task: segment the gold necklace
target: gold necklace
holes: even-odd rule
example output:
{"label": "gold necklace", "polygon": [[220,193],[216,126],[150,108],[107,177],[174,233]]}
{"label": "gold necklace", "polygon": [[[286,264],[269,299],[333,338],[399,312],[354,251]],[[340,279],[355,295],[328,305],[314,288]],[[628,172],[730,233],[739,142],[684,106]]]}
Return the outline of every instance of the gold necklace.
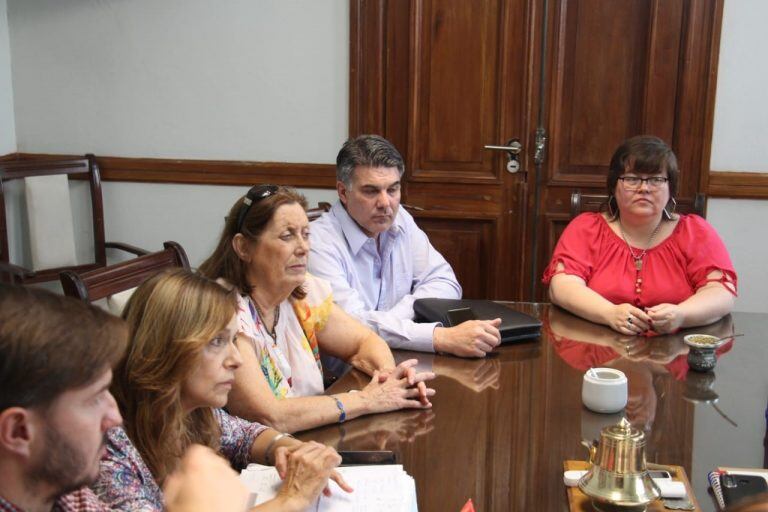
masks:
{"label": "gold necklace", "polygon": [[641,273],[643,265],[643,259],[649,249],[652,245],[654,239],[660,229],[663,219],[661,219],[650,235],[645,247],[640,254],[636,255],[629,242],[624,231],[620,218],[619,219],[619,227],[622,238],[627,246],[634,261],[636,271],[635,294],[640,294],[642,290],[642,280]]}

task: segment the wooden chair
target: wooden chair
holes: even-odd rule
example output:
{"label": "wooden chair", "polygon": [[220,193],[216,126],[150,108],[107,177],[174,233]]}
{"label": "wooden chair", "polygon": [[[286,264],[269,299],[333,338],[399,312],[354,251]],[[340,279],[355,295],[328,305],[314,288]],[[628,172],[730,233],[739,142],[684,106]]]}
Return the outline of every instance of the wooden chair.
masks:
{"label": "wooden chair", "polygon": [[306,213],[309,220],[311,222],[317,219],[324,213],[329,211],[331,207],[331,204],[327,202],[319,202],[317,207],[308,209]]}
{"label": "wooden chair", "polygon": [[[604,194],[583,194],[578,191],[571,193],[571,218],[575,217],[581,213],[602,211],[607,205],[608,196]],[[676,212],[687,214],[693,213],[704,217],[705,213],[706,198],[704,194],[698,193],[691,199],[678,199],[677,202]]]}
{"label": "wooden chair", "polygon": [[[61,160],[25,160],[9,162],[0,162],[0,281],[24,284],[55,280],[63,270],[72,270],[79,273],[106,266],[106,249],[118,249],[136,255],[147,254],[145,250],[126,244],[115,242],[105,242],[103,211],[99,169],[94,156],[86,154],[85,158]],[[91,203],[94,250],[93,263],[59,266],[54,268],[32,269],[11,263],[9,252],[9,231],[6,210],[5,185],[8,181],[55,175],[66,175],[68,180],[77,179],[88,180]]]}
{"label": "wooden chair", "polygon": [[65,295],[77,298],[87,302],[100,300],[136,287],[155,274],[167,268],[181,267],[186,269],[190,268],[187,256],[184,250],[178,243],[171,241],[166,241],[162,251],[146,254],[126,261],[81,273],[69,269],[60,273],[60,280]]}

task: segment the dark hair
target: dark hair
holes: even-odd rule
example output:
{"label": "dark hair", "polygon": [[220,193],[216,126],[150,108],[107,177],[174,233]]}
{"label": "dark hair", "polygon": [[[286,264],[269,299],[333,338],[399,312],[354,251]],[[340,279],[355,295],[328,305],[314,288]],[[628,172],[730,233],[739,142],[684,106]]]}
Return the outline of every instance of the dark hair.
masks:
{"label": "dark hair", "polygon": [[[609,198],[613,197],[619,177],[628,172],[635,172],[639,174],[660,174],[667,170],[670,200],[674,199],[677,193],[679,174],[677,159],[671,148],[657,136],[641,135],[632,137],[624,141],[615,151],[610,162],[606,185]],[[613,202],[609,207],[616,209],[615,199],[608,199]]]}
{"label": "dark hair", "polygon": [[94,382],[103,372],[115,365],[125,350],[127,330],[123,321],[94,306],[78,300],[54,294],[45,290],[0,284],[0,411],[13,407],[47,407],[64,391],[82,387]]}
{"label": "dark hair", "polygon": [[[238,218],[244,207],[245,196],[239,199],[231,209],[225,221],[225,225],[216,248],[211,256],[202,263],[199,268],[200,273],[211,279],[223,278],[229,283],[235,286],[240,293],[247,294],[251,293],[253,286],[246,281],[246,263],[241,260],[232,246],[232,240],[238,232],[257,243],[259,238],[273,218],[275,213],[280,206],[288,204],[298,204],[306,210],[307,206],[307,199],[291,187],[278,186],[276,192],[262,199],[253,202],[249,208],[242,222],[242,230],[238,231]],[[302,299],[307,295],[300,285],[292,293],[293,298]]]}
{"label": "dark hair", "polygon": [[361,135],[355,138],[350,138],[344,143],[337,156],[336,167],[337,181],[343,182],[346,186],[350,186],[354,170],[357,166],[382,167],[396,167],[401,177],[405,169],[403,158],[395,147],[389,141],[378,135]]}

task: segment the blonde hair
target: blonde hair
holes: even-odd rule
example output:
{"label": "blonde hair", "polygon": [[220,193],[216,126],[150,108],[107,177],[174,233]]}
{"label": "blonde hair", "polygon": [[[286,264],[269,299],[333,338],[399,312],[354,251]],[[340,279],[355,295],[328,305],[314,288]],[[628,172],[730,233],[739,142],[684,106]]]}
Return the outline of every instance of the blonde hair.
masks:
{"label": "blonde hair", "polygon": [[230,321],[236,310],[236,297],[217,283],[187,270],[175,269],[157,274],[139,287],[132,296],[122,314],[129,327],[129,342],[126,354],[116,367],[113,391],[124,419],[126,432],[159,483],[172,472],[185,449],[192,443],[199,443],[215,449],[219,447],[220,430],[211,408],[198,408],[187,415],[182,407],[181,396],[183,382],[199,361],[201,351]]}

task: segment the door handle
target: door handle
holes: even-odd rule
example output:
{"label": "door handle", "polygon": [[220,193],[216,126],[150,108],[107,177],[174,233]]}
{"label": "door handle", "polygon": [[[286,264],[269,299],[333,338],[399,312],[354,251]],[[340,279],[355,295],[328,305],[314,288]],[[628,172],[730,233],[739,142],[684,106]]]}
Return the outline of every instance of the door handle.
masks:
{"label": "door handle", "polygon": [[511,173],[517,173],[520,169],[521,165],[518,159],[518,155],[522,152],[523,146],[518,139],[513,138],[509,140],[505,146],[491,145],[485,145],[484,148],[489,150],[506,151],[508,160],[506,167],[507,171]]}
{"label": "door handle", "polygon": [[508,141],[506,146],[490,145],[485,145],[484,147],[485,149],[505,151],[514,155],[519,154],[522,150],[522,145],[518,139],[512,139]]}

